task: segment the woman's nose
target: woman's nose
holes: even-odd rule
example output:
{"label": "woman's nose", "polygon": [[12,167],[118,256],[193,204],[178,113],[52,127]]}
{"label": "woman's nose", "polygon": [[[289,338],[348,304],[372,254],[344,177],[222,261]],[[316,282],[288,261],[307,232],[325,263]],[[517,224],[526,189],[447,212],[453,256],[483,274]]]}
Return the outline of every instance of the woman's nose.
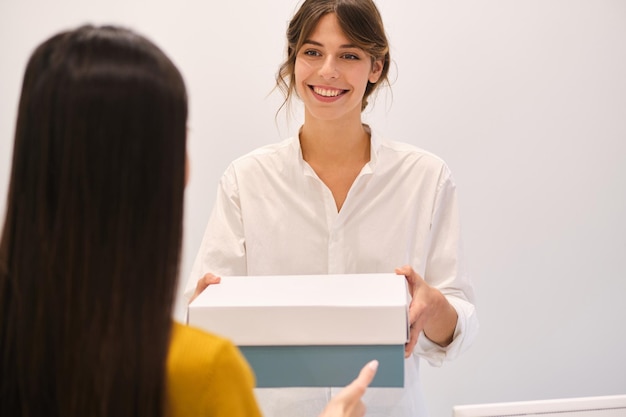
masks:
{"label": "woman's nose", "polygon": [[336,63],[335,58],[331,56],[327,56],[324,60],[320,68],[319,73],[324,79],[333,79],[338,77],[338,72]]}

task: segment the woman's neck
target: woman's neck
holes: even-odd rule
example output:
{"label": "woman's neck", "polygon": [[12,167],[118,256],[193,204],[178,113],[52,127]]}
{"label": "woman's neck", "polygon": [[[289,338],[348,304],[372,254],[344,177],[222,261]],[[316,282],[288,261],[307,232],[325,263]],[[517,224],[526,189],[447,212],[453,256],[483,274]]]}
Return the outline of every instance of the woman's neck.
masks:
{"label": "woman's neck", "polygon": [[300,140],[302,155],[304,159],[331,191],[338,211],[340,211],[351,187],[364,165],[370,161],[370,138],[369,129],[362,125],[359,119],[357,124],[353,123],[339,123],[334,121],[319,123],[305,123],[300,131]]}
{"label": "woman's neck", "polygon": [[368,163],[370,156],[370,137],[369,130],[361,122],[329,121],[310,121],[305,121],[300,131],[299,135],[302,152],[304,160],[315,165],[329,165],[351,163]]}

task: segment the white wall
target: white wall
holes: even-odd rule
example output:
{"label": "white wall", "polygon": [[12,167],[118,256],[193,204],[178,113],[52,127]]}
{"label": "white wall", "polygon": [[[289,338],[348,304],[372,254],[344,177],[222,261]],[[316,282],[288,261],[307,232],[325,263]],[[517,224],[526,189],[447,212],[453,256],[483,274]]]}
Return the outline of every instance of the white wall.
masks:
{"label": "white wall", "polygon": [[[394,139],[410,142],[439,154],[450,164],[459,186],[466,248],[475,282],[482,328],[478,341],[467,355],[439,369],[424,366],[424,384],[433,416],[448,416],[453,404],[626,393],[626,275],[622,263],[626,253],[626,2],[618,0],[490,0],[422,1],[378,0],[389,33],[395,65],[392,93],[382,93],[365,119]],[[109,0],[105,2],[70,0],[0,0],[0,212],[4,213],[15,116],[22,74],[28,56],[39,42],[61,29],[88,22],[122,24],[136,29],[156,41],[181,68],[189,89],[191,110],[189,147],[193,177],[187,193],[182,277],[186,279],[214,199],[217,180],[229,161],[254,147],[279,140],[299,127],[297,115],[289,126],[283,117],[273,119],[281,97],[269,94],[284,47],[283,32],[298,0],[242,0],[237,2]]]}

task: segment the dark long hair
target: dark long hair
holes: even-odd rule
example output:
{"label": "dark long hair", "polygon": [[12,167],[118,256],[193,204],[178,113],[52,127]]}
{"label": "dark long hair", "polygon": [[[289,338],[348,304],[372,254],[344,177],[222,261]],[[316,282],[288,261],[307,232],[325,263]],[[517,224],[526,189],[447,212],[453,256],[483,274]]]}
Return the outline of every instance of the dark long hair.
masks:
{"label": "dark long hair", "polygon": [[287,43],[287,55],[276,76],[276,86],[283,92],[285,99],[281,108],[288,104],[295,89],[295,65],[297,54],[304,43],[315,29],[320,19],[330,13],[336,14],[338,22],[345,35],[353,44],[362,49],[372,58],[372,62],[381,59],[383,66],[379,80],[375,83],[368,82],[362,101],[361,111],[366,108],[370,95],[383,83],[389,83],[388,74],[390,63],[389,45],[381,16],[378,9],[372,0],[305,0],[291,20],[286,33]]}
{"label": "dark long hair", "polygon": [[181,247],[185,161],[187,98],[182,77],[172,62],[150,40],[123,28],[86,26],[54,36],[39,46],[29,60],[24,77],[17,122],[7,208],[0,249],[0,416],[162,416],[165,412],[165,369]]}

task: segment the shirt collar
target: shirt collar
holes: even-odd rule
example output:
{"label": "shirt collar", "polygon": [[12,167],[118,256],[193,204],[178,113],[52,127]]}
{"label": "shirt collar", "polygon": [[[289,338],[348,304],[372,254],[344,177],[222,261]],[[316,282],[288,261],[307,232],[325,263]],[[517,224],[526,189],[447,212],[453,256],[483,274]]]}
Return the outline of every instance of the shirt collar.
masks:
{"label": "shirt collar", "polygon": [[376,131],[372,129],[369,125],[364,125],[364,126],[370,135],[370,160],[364,168],[363,173],[373,173],[377,164],[378,160],[378,155],[380,148],[381,143],[380,138]]}

